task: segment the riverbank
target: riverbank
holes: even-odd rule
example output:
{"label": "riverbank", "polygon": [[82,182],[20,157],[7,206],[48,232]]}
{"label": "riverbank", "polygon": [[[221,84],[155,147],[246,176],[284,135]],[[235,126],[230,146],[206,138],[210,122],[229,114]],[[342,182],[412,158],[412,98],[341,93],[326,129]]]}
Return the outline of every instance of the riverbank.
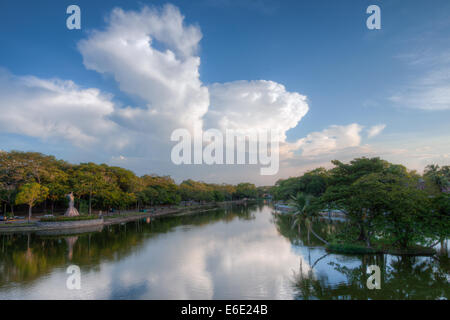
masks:
{"label": "riverbank", "polygon": [[212,204],[196,205],[197,206],[170,208],[165,208],[158,211],[146,212],[138,212],[103,216],[104,221],[103,225],[110,225],[124,223],[137,220],[144,218],[154,218],[163,216],[174,215],[181,215],[204,212],[217,209],[227,205],[238,204],[242,204],[245,202],[239,201],[227,201],[229,202],[224,202]]}
{"label": "riverbank", "polygon": [[326,246],[326,250],[331,253],[344,254],[385,254],[398,255],[421,256],[432,256],[436,254],[436,249],[420,246],[416,246],[408,248],[399,248],[391,245],[381,244],[375,244],[368,248],[365,244],[361,243],[331,243]]}
{"label": "riverbank", "polygon": [[234,200],[236,201],[231,201],[203,204],[183,207],[153,208],[146,212],[128,212],[98,216],[100,217],[98,219],[92,218],[84,220],[68,221],[59,221],[49,222],[47,221],[43,222],[37,221],[28,223],[28,222],[5,224],[0,224],[0,234],[9,233],[42,232],[40,231],[54,231],[72,229],[83,231],[83,229],[89,229],[96,226],[102,226],[118,224],[134,221],[145,218],[152,218],[173,215],[183,215],[208,211],[217,209],[226,206],[236,204],[245,204],[250,201],[245,200]]}

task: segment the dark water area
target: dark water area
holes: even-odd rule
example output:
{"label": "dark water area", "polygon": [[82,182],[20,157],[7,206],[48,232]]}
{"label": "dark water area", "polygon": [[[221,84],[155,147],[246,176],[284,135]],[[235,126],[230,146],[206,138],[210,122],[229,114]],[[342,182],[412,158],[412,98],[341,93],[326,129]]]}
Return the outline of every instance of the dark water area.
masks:
{"label": "dark water area", "polygon": [[[450,264],[447,258],[380,255],[350,255],[328,254],[321,242],[305,232],[306,228],[293,228],[288,218],[274,215],[272,207],[263,204],[244,206],[238,206],[190,215],[164,217],[156,219],[145,219],[120,225],[109,226],[95,232],[65,235],[33,234],[0,235],[0,299],[365,299],[448,299],[450,295]],[[366,286],[368,265],[378,265],[381,271],[381,289],[369,290]],[[322,221],[314,224],[314,230],[324,237],[340,228],[343,221]],[[69,276],[66,269],[73,264],[80,268],[81,289],[70,290],[66,283]]]}

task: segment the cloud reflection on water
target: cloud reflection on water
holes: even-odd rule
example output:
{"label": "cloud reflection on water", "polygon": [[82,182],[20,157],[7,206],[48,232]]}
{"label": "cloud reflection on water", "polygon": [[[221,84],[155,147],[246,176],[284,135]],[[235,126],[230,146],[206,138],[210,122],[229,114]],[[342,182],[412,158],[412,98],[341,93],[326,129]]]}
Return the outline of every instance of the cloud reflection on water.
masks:
{"label": "cloud reflection on water", "polygon": [[145,240],[141,248],[120,259],[101,263],[95,269],[84,270],[82,265],[82,289],[78,291],[66,290],[65,283],[67,276],[64,268],[53,269],[49,275],[40,278],[26,287],[17,286],[6,291],[0,289],[0,299],[3,299],[146,299],[293,299],[292,279],[293,271],[297,271],[302,260],[304,273],[309,271],[309,265],[301,255],[293,249],[290,241],[280,235],[273,224],[269,206],[256,211],[251,220],[234,219],[230,221],[223,220],[200,226],[180,226],[169,232]]}

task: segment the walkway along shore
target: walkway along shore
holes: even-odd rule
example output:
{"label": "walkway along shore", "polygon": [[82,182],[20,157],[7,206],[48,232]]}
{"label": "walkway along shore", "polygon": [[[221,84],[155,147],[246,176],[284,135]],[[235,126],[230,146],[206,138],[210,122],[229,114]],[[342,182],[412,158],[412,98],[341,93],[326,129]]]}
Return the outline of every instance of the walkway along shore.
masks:
{"label": "walkway along shore", "polygon": [[228,205],[237,204],[245,204],[249,201],[243,200],[237,200],[235,201],[230,201],[214,203],[210,203],[192,206],[171,208],[162,208],[158,210],[153,210],[149,212],[130,212],[111,215],[104,215],[98,219],[71,221],[41,222],[37,221],[29,224],[24,224],[22,225],[17,223],[9,224],[0,225],[0,234],[13,233],[23,233],[43,231],[52,231],[76,229],[82,232],[84,228],[88,231],[96,227],[118,224],[134,221],[145,218],[150,218],[181,214],[188,214],[204,212],[214,210]]}

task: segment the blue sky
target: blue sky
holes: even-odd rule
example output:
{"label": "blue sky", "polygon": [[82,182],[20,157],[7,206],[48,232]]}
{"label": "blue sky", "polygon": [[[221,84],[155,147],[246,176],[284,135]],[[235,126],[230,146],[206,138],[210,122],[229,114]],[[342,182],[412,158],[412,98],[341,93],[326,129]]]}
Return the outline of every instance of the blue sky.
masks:
{"label": "blue sky", "polygon": [[[380,156],[418,170],[430,163],[448,164],[450,155],[450,18],[450,2],[443,0],[425,1],[379,0],[317,1],[215,0],[170,1],[185,18],[184,25],[196,27],[202,36],[196,45],[194,57],[200,57],[199,74],[200,86],[208,87],[214,84],[233,83],[238,80],[251,81],[267,80],[283,85],[287,93],[298,93],[307,97],[308,112],[298,120],[297,125],[286,124],[287,145],[304,138],[321,150],[308,153],[301,147],[285,158],[279,176],[270,178],[255,177],[248,169],[248,179],[260,184],[271,183],[278,178],[298,174],[315,166],[324,165],[332,159],[348,160],[359,155]],[[146,103],[156,103],[151,96],[126,90],[117,65],[105,64],[94,56],[102,53],[102,59],[108,59],[103,47],[94,53],[88,48],[80,49],[79,43],[84,40],[95,41],[94,30],[104,31],[113,7],[122,8],[124,12],[140,12],[146,5],[161,11],[167,1],[5,1],[0,3],[0,67],[7,76],[5,81],[17,82],[17,95],[24,96],[23,77],[30,76],[43,80],[71,80],[79,90],[96,87],[118,109],[128,107],[145,109]],[[171,174],[178,179],[187,178],[185,170],[171,166],[167,157],[155,158],[153,153],[141,152],[138,146],[116,150],[112,147],[101,151],[95,146],[78,145],[51,128],[58,125],[56,118],[38,120],[49,127],[35,129],[37,133],[21,129],[11,123],[15,117],[0,119],[0,149],[7,150],[15,149],[41,151],[73,162],[94,161],[122,165],[142,174],[148,171]],[[242,178],[242,170],[211,168],[192,169],[193,178],[232,182]],[[72,3],[81,7],[82,30],[67,30],[65,8]],[[366,7],[374,3],[381,7],[382,30],[368,30],[366,26]],[[0,91],[0,108],[2,113],[11,112],[14,90]],[[344,139],[323,147],[320,141],[340,138],[339,133],[344,135]],[[356,137],[346,134],[350,124],[357,124]],[[124,118],[108,114],[119,126],[126,122]],[[376,126],[380,129],[372,137],[367,133]],[[158,41],[153,41],[153,47],[158,50]],[[156,131],[149,130],[148,134],[157,136]],[[133,131],[128,141],[136,139]],[[95,136],[99,132],[91,132],[87,135]],[[215,98],[211,97],[211,110]],[[44,103],[42,113],[46,112]]]}

